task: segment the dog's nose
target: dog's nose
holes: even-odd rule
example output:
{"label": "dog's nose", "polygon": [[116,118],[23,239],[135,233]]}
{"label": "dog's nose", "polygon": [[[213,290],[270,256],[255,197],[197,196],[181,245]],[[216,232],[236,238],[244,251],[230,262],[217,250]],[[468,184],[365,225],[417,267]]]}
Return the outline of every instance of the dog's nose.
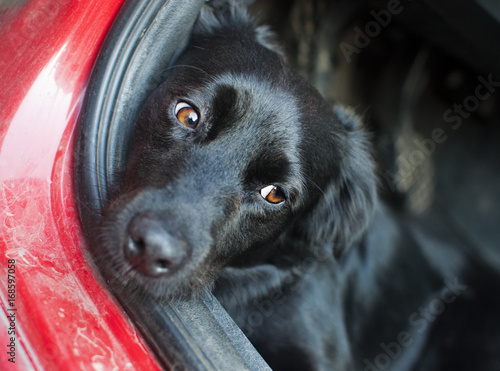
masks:
{"label": "dog's nose", "polygon": [[155,277],[164,275],[179,268],[183,263],[186,256],[186,244],[171,236],[164,228],[159,220],[145,214],[137,214],[131,221],[127,229],[128,237],[124,247],[125,256],[135,270],[145,275]]}

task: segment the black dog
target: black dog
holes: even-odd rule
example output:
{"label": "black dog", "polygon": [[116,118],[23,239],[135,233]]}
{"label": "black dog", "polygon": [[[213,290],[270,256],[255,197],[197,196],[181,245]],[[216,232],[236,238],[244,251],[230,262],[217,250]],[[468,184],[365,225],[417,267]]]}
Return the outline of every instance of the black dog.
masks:
{"label": "black dog", "polygon": [[468,258],[464,251],[421,232],[377,203],[374,168],[367,139],[359,119],[347,109],[330,107],[313,87],[289,68],[273,36],[265,27],[258,27],[242,8],[232,3],[201,11],[188,46],[171,69],[168,77],[149,99],[139,118],[122,196],[113,201],[106,213],[102,256],[117,277],[154,295],[183,299],[204,289],[211,289],[275,370],[371,370],[384,369],[433,370],[500,370],[498,326],[498,289],[486,285],[498,276]]}

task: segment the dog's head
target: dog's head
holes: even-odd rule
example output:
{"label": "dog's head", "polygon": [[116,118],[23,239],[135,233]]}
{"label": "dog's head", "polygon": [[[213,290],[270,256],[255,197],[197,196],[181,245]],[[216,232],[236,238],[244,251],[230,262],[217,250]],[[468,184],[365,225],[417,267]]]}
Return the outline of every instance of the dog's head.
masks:
{"label": "dog's head", "polygon": [[154,295],[171,296],[190,294],[203,286],[212,286],[222,268],[233,263],[250,265],[278,261],[281,257],[272,249],[288,233],[297,239],[309,239],[311,244],[321,244],[338,253],[352,242],[365,227],[375,199],[374,177],[365,139],[357,118],[342,108],[332,109],[307,82],[289,68],[268,29],[257,27],[240,7],[222,7],[215,10],[204,9],[198,20],[187,48],[170,69],[168,77],[148,100],[138,119],[122,195],[111,203],[104,217],[102,260],[104,267],[122,280],[143,288]]}

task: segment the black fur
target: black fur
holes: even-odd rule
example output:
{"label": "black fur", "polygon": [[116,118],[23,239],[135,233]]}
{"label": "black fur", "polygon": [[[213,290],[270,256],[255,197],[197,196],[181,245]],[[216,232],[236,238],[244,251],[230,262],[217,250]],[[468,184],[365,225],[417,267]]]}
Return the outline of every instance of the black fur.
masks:
{"label": "black fur", "polygon": [[[490,291],[477,288],[499,277],[484,267],[478,277],[466,253],[419,231],[377,203],[374,169],[368,140],[359,118],[346,108],[329,106],[309,84],[289,68],[274,36],[266,28],[258,27],[241,5],[219,1],[214,9],[203,9],[186,50],[172,67],[166,80],[149,98],[139,118],[122,195],[110,204],[105,216],[101,260],[106,270],[121,282],[156,296],[183,299],[205,289],[212,290],[274,369],[305,370],[419,369],[423,370],[500,369],[500,357],[487,341],[499,344],[498,332],[489,333],[485,325],[463,322],[477,313],[497,327],[498,300],[489,300]],[[177,120],[173,110],[180,100],[196,108],[201,124],[195,129],[186,128]],[[271,204],[262,197],[259,190],[269,185],[279,186],[286,198],[283,203]],[[443,304],[443,311],[432,318],[419,310],[432,308]]]}

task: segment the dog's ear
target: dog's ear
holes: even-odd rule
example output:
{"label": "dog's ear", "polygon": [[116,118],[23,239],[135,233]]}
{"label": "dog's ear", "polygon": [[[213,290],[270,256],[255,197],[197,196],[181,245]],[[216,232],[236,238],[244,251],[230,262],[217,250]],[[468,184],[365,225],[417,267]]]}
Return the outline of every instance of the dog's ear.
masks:
{"label": "dog's ear", "polygon": [[336,187],[337,191],[334,196],[332,205],[335,213],[334,228],[335,237],[334,246],[334,253],[338,257],[342,251],[352,245],[365,231],[373,215],[377,201],[377,190],[373,156],[371,152],[371,147],[367,132],[363,127],[361,119],[350,110],[342,106],[335,106],[334,111],[340,121],[347,129],[347,147],[348,151],[342,163],[340,184]]}
{"label": "dog's ear", "polygon": [[259,26],[257,21],[253,17],[249,15],[247,9],[255,0],[213,0],[208,2],[202,9],[198,18],[194,26],[194,32],[198,34],[213,34],[216,30],[224,27],[224,25],[235,23],[240,27],[247,25],[252,29],[258,42],[265,47],[277,53],[284,59],[285,55],[284,51],[276,36],[267,25],[263,25]]}
{"label": "dog's ear", "polygon": [[256,38],[259,43],[265,47],[278,54],[284,62],[286,60],[284,48],[278,40],[278,38],[275,33],[271,30],[269,26],[264,25],[256,28],[255,33],[256,31]]}
{"label": "dog's ear", "polygon": [[308,237],[319,244],[332,243],[334,255],[338,257],[361,237],[365,231],[372,217],[377,201],[376,181],[370,143],[367,133],[363,128],[362,120],[350,110],[341,106],[335,106],[334,111],[337,118],[346,129],[345,144],[339,170],[339,178],[331,182],[323,192],[323,197],[313,211],[306,227],[314,229],[308,232]]}
{"label": "dog's ear", "polygon": [[213,0],[207,2],[202,8],[193,29],[193,33],[204,35],[213,34],[218,30],[222,29],[227,25],[233,23],[243,25],[249,23],[250,18],[247,12],[247,7],[251,1],[239,0]]}

